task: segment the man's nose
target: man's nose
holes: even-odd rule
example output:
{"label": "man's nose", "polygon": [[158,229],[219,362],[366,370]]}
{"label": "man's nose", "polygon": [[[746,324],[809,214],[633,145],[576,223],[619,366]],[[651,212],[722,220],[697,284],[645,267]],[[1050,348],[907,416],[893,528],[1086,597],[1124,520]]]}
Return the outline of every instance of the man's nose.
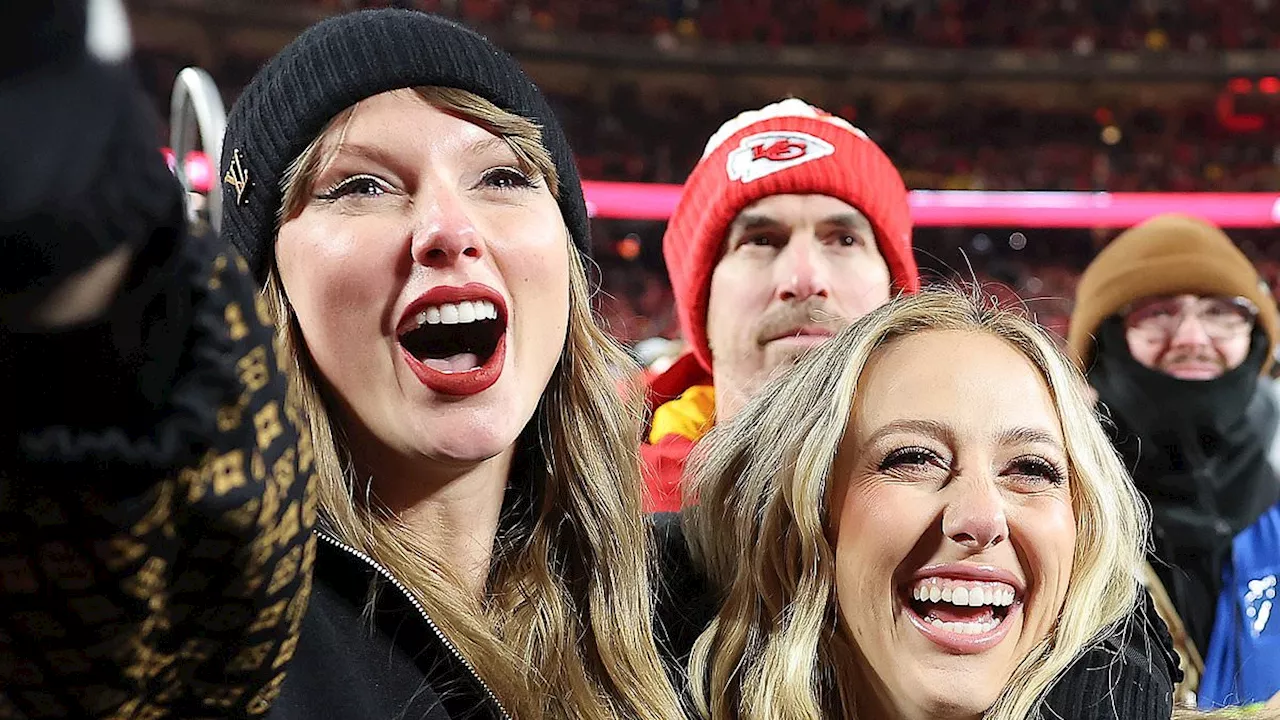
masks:
{"label": "man's nose", "polygon": [[815,296],[825,298],[830,295],[829,274],[816,239],[810,231],[795,233],[779,256],[777,298],[786,301],[800,302]]}
{"label": "man's nose", "polygon": [[1174,332],[1169,341],[1170,347],[1212,346],[1212,339],[1208,333],[1200,316],[1193,311],[1189,310],[1179,316]]}

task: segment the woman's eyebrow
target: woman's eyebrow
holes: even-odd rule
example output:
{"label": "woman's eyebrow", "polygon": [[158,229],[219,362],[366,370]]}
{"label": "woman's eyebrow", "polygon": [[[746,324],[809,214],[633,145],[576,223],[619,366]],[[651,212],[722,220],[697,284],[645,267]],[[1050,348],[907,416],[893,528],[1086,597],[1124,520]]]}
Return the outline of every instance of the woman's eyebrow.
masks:
{"label": "woman's eyebrow", "polygon": [[357,159],[363,159],[385,167],[394,167],[396,163],[396,154],[381,146],[348,141],[343,142],[338,148],[333,157],[335,161],[340,158]]}
{"label": "woman's eyebrow", "polygon": [[476,156],[482,156],[499,149],[510,152],[510,146],[504,138],[500,137],[486,137],[478,140],[472,143],[466,148],[464,152],[469,155]]}
{"label": "woman's eyebrow", "polygon": [[1041,444],[1051,446],[1062,452],[1062,444],[1060,440],[1045,430],[1023,426],[1005,429],[999,432],[996,437],[997,443],[1004,446],[1026,444]]}
{"label": "woman's eyebrow", "polygon": [[936,421],[923,419],[905,419],[891,422],[875,430],[866,440],[866,444],[871,444],[889,435],[900,433],[918,433],[944,441],[950,441],[954,438],[954,434],[949,426]]}

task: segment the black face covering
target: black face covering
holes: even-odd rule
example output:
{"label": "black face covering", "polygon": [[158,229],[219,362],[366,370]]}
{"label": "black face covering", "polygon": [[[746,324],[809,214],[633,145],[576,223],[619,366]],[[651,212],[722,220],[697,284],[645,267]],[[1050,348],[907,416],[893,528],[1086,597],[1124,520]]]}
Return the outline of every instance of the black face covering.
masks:
{"label": "black face covering", "polygon": [[1121,320],[1112,317],[1099,328],[1097,360],[1088,377],[1115,424],[1114,439],[1138,487],[1153,505],[1154,567],[1166,586],[1192,638],[1202,650],[1206,648],[1220,589],[1223,564],[1229,559],[1232,537],[1255,521],[1261,513],[1280,500],[1280,481],[1268,462],[1268,454],[1280,422],[1280,409],[1271,394],[1260,387],[1259,373],[1270,348],[1266,336],[1255,330],[1250,353],[1242,365],[1213,380],[1184,381],[1143,366],[1130,356]]}

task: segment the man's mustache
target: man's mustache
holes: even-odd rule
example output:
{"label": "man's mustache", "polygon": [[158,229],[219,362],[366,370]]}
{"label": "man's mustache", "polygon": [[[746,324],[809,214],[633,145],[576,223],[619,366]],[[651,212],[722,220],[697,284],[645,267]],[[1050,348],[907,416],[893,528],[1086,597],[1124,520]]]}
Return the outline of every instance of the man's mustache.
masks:
{"label": "man's mustache", "polygon": [[1209,364],[1221,367],[1225,367],[1223,360],[1215,353],[1202,350],[1175,350],[1167,353],[1160,359],[1160,365],[1164,366],[1187,363]]}
{"label": "man's mustache", "polygon": [[819,326],[830,331],[834,334],[850,324],[850,320],[829,310],[823,298],[811,298],[798,303],[786,303],[772,307],[759,319],[756,340],[760,346],[778,338],[796,334],[806,327]]}

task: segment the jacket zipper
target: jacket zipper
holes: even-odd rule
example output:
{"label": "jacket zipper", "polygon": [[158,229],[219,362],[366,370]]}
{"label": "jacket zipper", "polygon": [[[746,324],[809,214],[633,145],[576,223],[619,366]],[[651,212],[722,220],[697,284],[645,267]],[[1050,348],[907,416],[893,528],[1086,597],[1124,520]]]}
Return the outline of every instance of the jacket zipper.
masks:
{"label": "jacket zipper", "polygon": [[316,535],[330,544],[356,557],[375,570],[399,590],[418,612],[433,633],[454,657],[470,674],[498,710],[503,720],[513,720],[502,703],[476,671],[474,667],[461,653],[458,649],[446,636],[414,595],[388,570],[368,555],[338,540],[319,530],[314,530]]}

